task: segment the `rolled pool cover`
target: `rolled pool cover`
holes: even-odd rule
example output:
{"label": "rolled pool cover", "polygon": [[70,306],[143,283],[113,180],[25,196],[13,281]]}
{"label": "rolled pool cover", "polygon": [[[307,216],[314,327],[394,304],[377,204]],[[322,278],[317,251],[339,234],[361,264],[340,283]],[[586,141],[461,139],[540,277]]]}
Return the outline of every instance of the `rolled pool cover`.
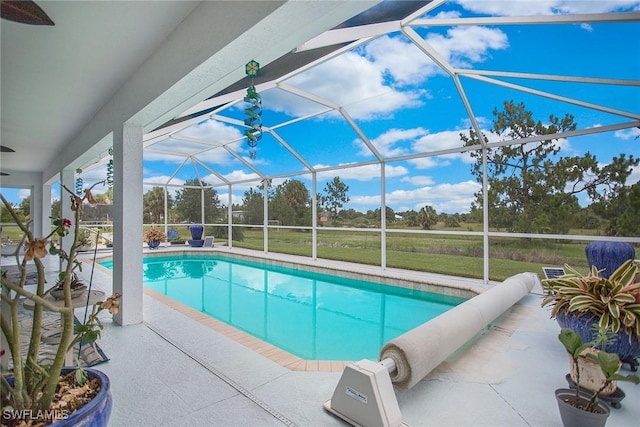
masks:
{"label": "rolled pool cover", "polygon": [[402,389],[410,389],[424,378],[437,366],[493,321],[530,292],[539,280],[535,273],[522,273],[509,278],[488,290],[470,299],[437,317],[409,331],[385,344],[380,351],[380,361],[389,358],[395,362],[396,370],[390,374],[393,384]]}

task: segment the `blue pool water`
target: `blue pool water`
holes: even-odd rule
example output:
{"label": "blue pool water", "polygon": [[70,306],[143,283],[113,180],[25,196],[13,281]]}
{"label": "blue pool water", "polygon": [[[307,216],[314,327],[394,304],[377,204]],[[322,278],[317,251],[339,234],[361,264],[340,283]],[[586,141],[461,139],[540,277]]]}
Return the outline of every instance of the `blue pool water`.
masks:
{"label": "blue pool water", "polygon": [[[465,300],[460,298],[390,286],[252,262],[216,255],[190,256],[150,257],[144,258],[144,282],[146,286],[230,325],[305,359],[344,360],[377,359],[379,350],[386,342],[450,309]],[[112,268],[111,262],[104,262],[104,267]]]}

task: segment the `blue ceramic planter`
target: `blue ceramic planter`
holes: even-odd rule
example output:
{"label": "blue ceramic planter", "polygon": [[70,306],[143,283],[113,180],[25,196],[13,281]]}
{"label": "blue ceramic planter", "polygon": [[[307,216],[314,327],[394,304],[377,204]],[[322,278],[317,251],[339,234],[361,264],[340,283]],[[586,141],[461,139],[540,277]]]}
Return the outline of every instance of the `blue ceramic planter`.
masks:
{"label": "blue ceramic planter", "polygon": [[188,242],[189,246],[194,247],[203,247],[204,243],[204,240],[188,240]]}
{"label": "blue ceramic planter", "polygon": [[[594,340],[595,336],[593,326],[597,324],[599,320],[596,316],[588,314],[578,317],[575,313],[567,314],[563,311],[559,311],[556,317],[558,324],[563,328],[570,328],[581,336],[583,342],[589,342]],[[635,334],[629,335],[621,329],[613,338],[611,342],[606,346],[604,350],[609,353],[613,353],[617,354],[621,360],[629,362],[640,356],[640,342]]]}
{"label": "blue ceramic planter", "polygon": [[[98,378],[101,385],[101,389],[97,396],[89,403],[74,413],[65,420],[61,420],[51,425],[55,427],[75,427],[79,426],[86,427],[102,427],[107,426],[113,404],[110,388],[110,381],[106,374],[98,370],[86,368],[86,370],[90,379]],[[64,374],[69,370],[63,370]]]}
{"label": "blue ceramic planter", "polygon": [[160,241],[150,241],[152,242],[148,242],[148,247],[151,249],[157,249],[159,247],[160,243]]}
{"label": "blue ceramic planter", "polygon": [[192,238],[192,240],[197,241],[202,239],[203,232],[204,230],[204,226],[200,224],[193,224],[189,226],[189,228]]}
{"label": "blue ceramic planter", "polygon": [[[110,390],[110,381],[106,374],[98,370],[90,368],[84,368],[87,372],[89,379],[93,379],[97,378],[100,384],[100,390],[96,397],[90,402],[75,412],[69,415],[68,418],[56,421],[49,426],[54,427],[107,427],[113,405],[112,396]],[[63,368],[62,375],[69,373],[76,368]],[[10,384],[14,384],[11,376],[8,380]]]}
{"label": "blue ceramic planter", "polygon": [[590,243],[586,246],[585,251],[589,267],[596,266],[597,270],[602,270],[600,276],[607,278],[619,267],[626,261],[635,258],[635,250],[631,244],[624,242],[595,241]]}

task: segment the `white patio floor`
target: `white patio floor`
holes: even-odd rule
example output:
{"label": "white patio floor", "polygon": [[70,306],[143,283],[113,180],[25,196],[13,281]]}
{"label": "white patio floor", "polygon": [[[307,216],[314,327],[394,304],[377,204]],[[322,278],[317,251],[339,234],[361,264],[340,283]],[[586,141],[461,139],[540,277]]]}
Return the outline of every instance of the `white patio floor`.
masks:
{"label": "white patio floor", "polygon": [[[275,426],[282,425],[319,426],[346,425],[323,410],[323,402],[330,398],[340,377],[339,372],[305,372],[289,370],[145,294],[143,324],[123,327],[117,326],[107,317],[99,344],[111,360],[97,367],[110,376],[114,405],[109,426]],[[568,360],[557,338],[559,327],[540,306],[541,295],[530,294],[494,323],[494,327],[481,336],[464,351],[450,358],[411,390],[396,392],[404,423],[414,426],[538,426],[542,427],[561,426],[553,390],[566,386],[564,378],[568,368]],[[623,382],[621,386],[627,394],[620,409],[612,409],[608,426],[635,426],[640,418],[640,387]],[[95,268],[93,287],[111,292],[111,279],[105,270]],[[90,269],[85,268],[82,275],[88,277]]]}

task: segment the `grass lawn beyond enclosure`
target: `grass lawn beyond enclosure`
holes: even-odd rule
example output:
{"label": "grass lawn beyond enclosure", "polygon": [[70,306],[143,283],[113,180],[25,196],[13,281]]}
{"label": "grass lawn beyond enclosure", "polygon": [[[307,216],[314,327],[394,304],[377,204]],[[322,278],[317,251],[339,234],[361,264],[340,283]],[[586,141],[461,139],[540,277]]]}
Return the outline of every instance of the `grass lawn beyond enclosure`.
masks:
{"label": "grass lawn beyond enclosure", "polygon": [[[483,278],[483,253],[482,236],[469,236],[402,233],[387,233],[387,267],[398,268],[466,277]],[[489,256],[490,280],[501,281],[513,275],[526,271],[542,274],[542,266],[561,266],[566,263],[586,273],[587,263],[584,251],[587,242],[559,241],[502,237],[489,239]],[[319,258],[366,264],[379,266],[381,258],[381,240],[379,231],[359,231],[347,230],[333,231],[318,229],[318,249],[317,253]],[[311,256],[311,232],[281,228],[277,231],[269,230],[269,251],[304,256]],[[262,229],[243,228],[244,234],[244,241],[234,241],[234,246],[259,250],[263,250],[263,240]]]}

